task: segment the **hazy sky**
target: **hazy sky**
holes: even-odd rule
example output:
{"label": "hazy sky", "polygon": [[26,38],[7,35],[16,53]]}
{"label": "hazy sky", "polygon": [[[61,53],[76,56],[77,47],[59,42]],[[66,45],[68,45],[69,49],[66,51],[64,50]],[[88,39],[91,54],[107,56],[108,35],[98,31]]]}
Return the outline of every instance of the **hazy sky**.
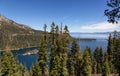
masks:
{"label": "hazy sky", "polygon": [[104,15],[104,10],[107,8],[106,3],[107,0],[0,0],[0,13],[8,18],[13,20],[19,23],[25,24],[28,25],[33,28],[38,30],[42,30],[43,29],[43,25],[46,23],[48,27],[48,30],[50,30],[50,26],[53,21],[60,26],[61,22],[65,25],[68,25],[70,32],[102,32],[111,31],[115,30],[120,29],[120,25],[119,24],[115,25],[110,24],[107,22],[107,18]]}

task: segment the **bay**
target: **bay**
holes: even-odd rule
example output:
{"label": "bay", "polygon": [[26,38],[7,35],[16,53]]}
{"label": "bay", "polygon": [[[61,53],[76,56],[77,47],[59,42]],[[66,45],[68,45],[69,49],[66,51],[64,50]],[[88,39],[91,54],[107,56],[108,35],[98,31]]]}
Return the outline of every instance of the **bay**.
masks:
{"label": "bay", "polygon": [[[93,38],[97,40],[83,40],[79,42],[78,42],[83,52],[85,50],[86,46],[89,46],[93,52],[97,46],[100,47],[102,47],[105,52],[107,49],[108,38],[109,34],[95,34],[91,33],[93,34],[88,33],[84,34],[78,33],[74,33],[70,34],[72,37],[79,38]],[[23,64],[27,64],[26,65],[28,69],[29,71],[31,67],[34,63],[35,63],[38,58],[39,55],[37,54],[27,55],[23,55],[24,53],[35,49],[39,49],[36,47],[30,47],[32,48],[28,48],[17,50],[12,51],[15,57],[18,58],[19,62]]]}

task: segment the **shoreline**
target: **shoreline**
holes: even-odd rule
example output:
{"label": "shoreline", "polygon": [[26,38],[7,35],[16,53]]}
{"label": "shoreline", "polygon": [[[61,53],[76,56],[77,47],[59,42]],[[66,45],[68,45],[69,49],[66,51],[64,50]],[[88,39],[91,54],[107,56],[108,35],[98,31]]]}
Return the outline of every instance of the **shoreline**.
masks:
{"label": "shoreline", "polygon": [[[33,46],[29,47],[19,48],[10,49],[10,51],[18,51],[23,49],[34,48],[39,46]],[[6,50],[0,50],[0,52],[4,52]]]}

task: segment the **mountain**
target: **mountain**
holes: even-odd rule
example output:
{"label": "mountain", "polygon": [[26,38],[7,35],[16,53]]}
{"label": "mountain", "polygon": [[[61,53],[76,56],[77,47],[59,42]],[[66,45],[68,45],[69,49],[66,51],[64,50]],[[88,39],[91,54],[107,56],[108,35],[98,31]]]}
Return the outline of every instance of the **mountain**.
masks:
{"label": "mountain", "polygon": [[111,34],[113,32],[91,32],[93,33],[85,32],[70,32],[70,34]]}
{"label": "mountain", "polygon": [[17,23],[12,20],[9,19],[2,15],[0,15],[0,50],[4,50],[7,44],[8,45],[12,48],[10,49],[16,49],[29,47],[38,46],[39,44],[40,39],[41,35],[43,32],[41,31],[35,30],[31,28],[26,25],[21,24]]}

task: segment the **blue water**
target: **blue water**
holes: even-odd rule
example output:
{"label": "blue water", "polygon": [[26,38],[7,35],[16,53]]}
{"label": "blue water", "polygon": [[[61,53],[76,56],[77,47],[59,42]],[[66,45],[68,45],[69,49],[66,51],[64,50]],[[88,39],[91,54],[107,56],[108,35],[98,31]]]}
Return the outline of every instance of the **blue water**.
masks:
{"label": "blue water", "polygon": [[77,38],[89,38],[102,39],[108,39],[109,33],[70,33],[71,36]]}
{"label": "blue water", "polygon": [[86,46],[89,46],[90,47],[92,51],[94,51],[96,47],[102,47],[102,48],[105,52],[107,49],[107,42],[109,41],[101,39],[98,39],[94,41],[80,41],[80,46],[83,52],[85,50]]}
{"label": "blue water", "polygon": [[[80,41],[79,43],[82,50],[83,52],[85,48],[87,46],[89,46],[93,52],[97,46],[100,47],[104,48],[102,49],[106,51],[107,47],[107,43],[108,41],[107,40],[109,35],[107,34],[83,34],[75,33],[73,34],[69,34],[73,37],[79,38],[77,37],[84,38],[94,38],[97,40],[93,41],[95,40],[91,41],[86,40],[88,41]],[[39,55],[38,54],[30,55],[23,56],[22,54],[28,51],[35,49],[37,49],[37,47],[33,47],[31,48],[22,49],[14,51],[13,52],[13,53],[18,59],[20,63],[25,64],[26,64],[27,67],[30,71],[30,67],[33,66],[31,65],[35,63],[38,58]]]}
{"label": "blue water", "polygon": [[99,33],[100,34],[92,33],[72,33],[70,34],[72,37],[79,38],[90,38],[91,39],[92,38],[97,40],[91,40],[93,41],[88,40],[86,41],[84,40],[83,42],[83,40],[79,42],[80,44],[80,46],[83,52],[85,50],[86,46],[89,46],[90,47],[92,51],[94,51],[96,47],[102,47],[105,52],[107,49],[108,38],[109,34],[107,34],[101,33],[103,34]]}
{"label": "blue water", "polygon": [[[29,48],[26,48],[18,50],[12,50],[12,52],[16,58],[18,58],[20,65],[21,63],[26,65],[28,69],[29,71],[31,67],[34,63],[35,63],[38,58],[39,55],[38,54],[26,55],[22,55],[25,53],[32,50],[37,49],[39,48],[37,47],[33,47]],[[4,52],[0,52],[0,58],[1,56],[3,53]]]}

